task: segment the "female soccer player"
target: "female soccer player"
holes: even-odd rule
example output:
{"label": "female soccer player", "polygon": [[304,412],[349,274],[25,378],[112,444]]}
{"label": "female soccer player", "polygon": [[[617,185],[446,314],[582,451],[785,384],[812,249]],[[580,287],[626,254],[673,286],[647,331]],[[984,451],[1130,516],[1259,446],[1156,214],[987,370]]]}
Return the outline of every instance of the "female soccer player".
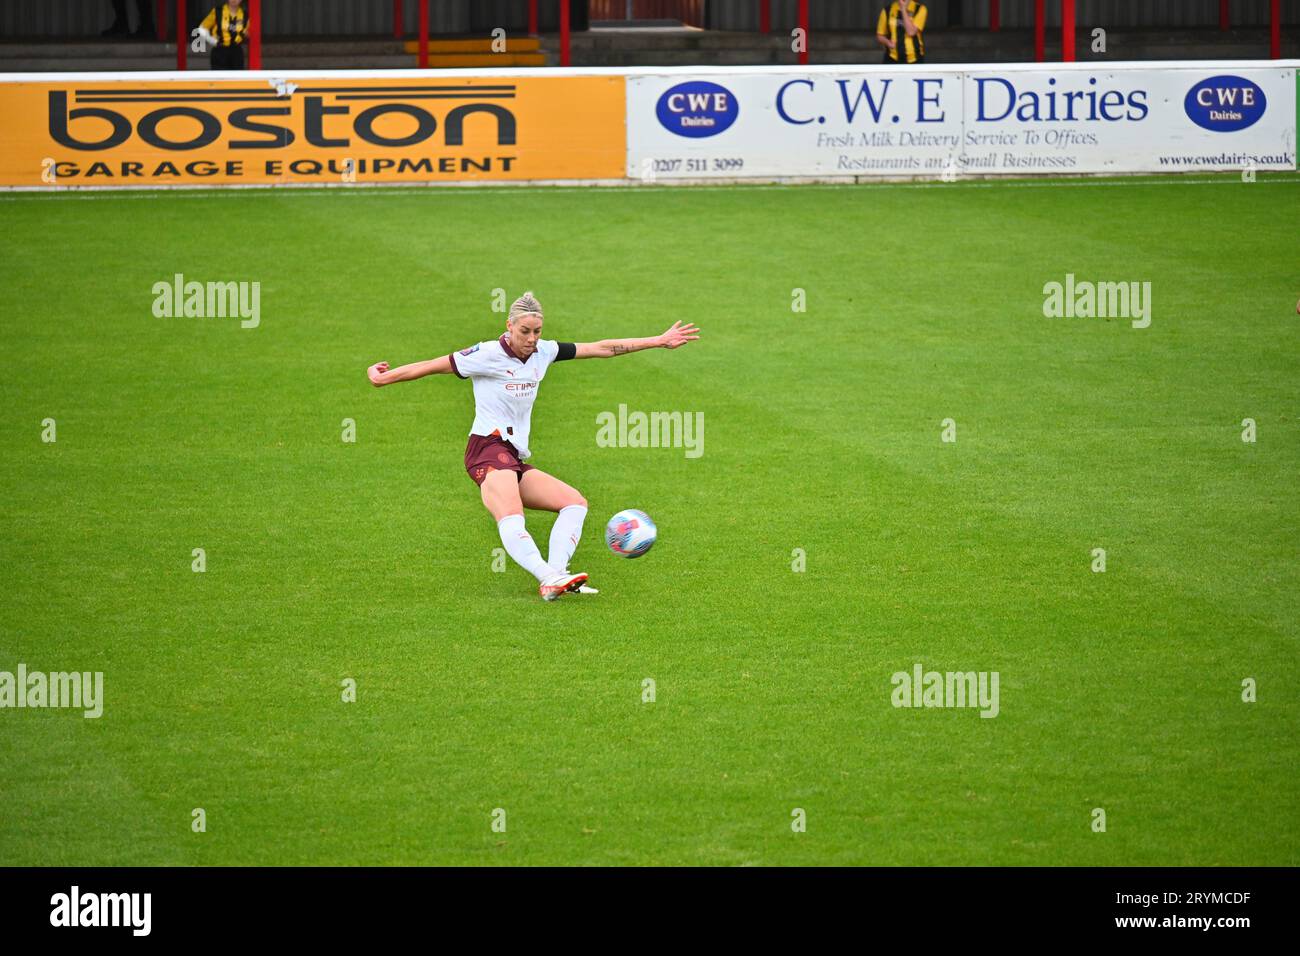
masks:
{"label": "female soccer player", "polygon": [[[368,367],[368,378],[376,387],[448,372],[472,381],[476,410],[464,459],[468,476],[480,486],[482,501],[495,520],[505,550],[520,565],[538,579],[540,596],[550,602],[566,592],[597,593],[586,585],[587,573],[570,573],[567,567],[580,539],[588,502],[576,489],[524,461],[532,455],[528,445],[531,413],[540,383],[552,362],[574,359],[610,357],[651,348],[675,349],[700,337],[695,325],[676,322],[659,337],[603,340],[595,343],[568,343],[542,339],[543,311],[533,294],[528,291],[511,305],[504,333],[499,339],[480,343],[456,353],[391,369],[385,361]],[[558,512],[545,562],[525,525],[523,508]]]}

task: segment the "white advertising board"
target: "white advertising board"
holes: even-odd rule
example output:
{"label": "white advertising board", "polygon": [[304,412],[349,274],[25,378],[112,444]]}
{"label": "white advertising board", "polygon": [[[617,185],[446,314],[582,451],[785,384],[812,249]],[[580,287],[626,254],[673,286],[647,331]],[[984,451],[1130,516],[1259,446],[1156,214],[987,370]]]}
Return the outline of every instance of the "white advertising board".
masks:
{"label": "white advertising board", "polygon": [[903,176],[944,178],[944,174],[1057,174],[1296,169],[1296,68],[1221,64],[1100,67],[1089,65],[938,68],[832,67],[628,77],[628,175],[631,179]]}

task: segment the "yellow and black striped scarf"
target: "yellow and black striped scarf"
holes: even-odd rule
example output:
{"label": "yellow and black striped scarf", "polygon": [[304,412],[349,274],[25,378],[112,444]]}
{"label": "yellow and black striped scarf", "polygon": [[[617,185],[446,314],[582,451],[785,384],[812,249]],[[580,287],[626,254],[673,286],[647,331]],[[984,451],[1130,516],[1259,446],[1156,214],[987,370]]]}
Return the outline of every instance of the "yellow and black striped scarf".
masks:
{"label": "yellow and black striped scarf", "polygon": [[246,12],[242,5],[234,12],[227,4],[223,3],[213,11],[215,18],[213,34],[221,46],[227,46],[237,45],[243,42],[247,23]]}

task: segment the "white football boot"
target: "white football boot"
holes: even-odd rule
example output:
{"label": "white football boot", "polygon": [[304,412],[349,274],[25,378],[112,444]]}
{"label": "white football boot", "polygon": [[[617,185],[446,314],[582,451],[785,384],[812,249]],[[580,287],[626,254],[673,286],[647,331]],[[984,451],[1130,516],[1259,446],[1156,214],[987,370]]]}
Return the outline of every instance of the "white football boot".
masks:
{"label": "white football boot", "polygon": [[539,591],[542,598],[547,601],[553,601],[566,592],[578,592],[589,577],[586,573],[571,574],[566,572],[548,579],[540,584]]}

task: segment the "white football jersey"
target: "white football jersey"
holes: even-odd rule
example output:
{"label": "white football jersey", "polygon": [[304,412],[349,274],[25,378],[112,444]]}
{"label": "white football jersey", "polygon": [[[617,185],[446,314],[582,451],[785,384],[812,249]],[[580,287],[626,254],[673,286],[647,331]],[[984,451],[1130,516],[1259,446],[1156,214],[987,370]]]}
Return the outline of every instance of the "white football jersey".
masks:
{"label": "white football jersey", "polygon": [[531,414],[541,380],[559,352],[559,342],[551,340],[539,340],[537,350],[524,362],[513,353],[504,335],[498,339],[484,342],[448,356],[458,377],[471,379],[475,401],[475,417],[470,434],[484,436],[495,434],[514,445],[521,461],[532,456],[528,446]]}

